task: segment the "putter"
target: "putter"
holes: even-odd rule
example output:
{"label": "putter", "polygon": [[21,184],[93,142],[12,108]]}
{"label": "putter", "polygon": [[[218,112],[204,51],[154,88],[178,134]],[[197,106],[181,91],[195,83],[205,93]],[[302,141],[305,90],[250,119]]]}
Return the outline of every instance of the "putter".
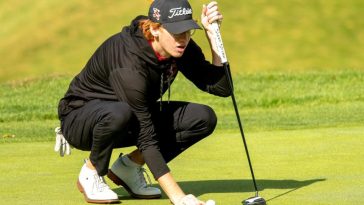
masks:
{"label": "putter", "polygon": [[245,149],[250,169],[251,175],[253,180],[253,184],[255,189],[255,196],[247,199],[242,202],[245,205],[266,205],[266,200],[258,195],[258,190],[253,170],[247,145],[245,138],[241,121],[234,94],[234,91],[232,78],[229,64],[226,55],[222,40],[222,39],[218,23],[216,22],[212,23],[212,25],[215,36],[215,41],[219,55],[225,71],[225,73],[228,78],[229,84],[231,91],[231,96],[234,108],[239,126]]}

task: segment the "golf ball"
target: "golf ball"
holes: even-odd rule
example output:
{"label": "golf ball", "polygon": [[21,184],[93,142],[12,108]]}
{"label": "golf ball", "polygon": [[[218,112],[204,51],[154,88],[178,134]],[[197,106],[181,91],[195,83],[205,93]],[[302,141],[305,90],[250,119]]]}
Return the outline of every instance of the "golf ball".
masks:
{"label": "golf ball", "polygon": [[206,201],[205,205],[215,205],[215,201],[213,200],[210,200]]}

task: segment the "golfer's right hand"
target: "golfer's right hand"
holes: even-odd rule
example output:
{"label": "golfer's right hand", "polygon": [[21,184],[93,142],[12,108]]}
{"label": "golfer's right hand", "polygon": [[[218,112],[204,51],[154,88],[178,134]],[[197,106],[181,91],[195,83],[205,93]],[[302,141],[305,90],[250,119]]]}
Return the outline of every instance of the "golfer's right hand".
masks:
{"label": "golfer's right hand", "polygon": [[206,5],[204,4],[202,8],[201,17],[201,22],[205,30],[208,31],[208,32],[214,30],[211,28],[211,24],[215,22],[216,22],[220,25],[222,23],[223,17],[218,7],[218,3],[215,1],[213,1]]}
{"label": "golfer's right hand", "polygon": [[56,129],[55,127],[56,139],[55,145],[54,149],[56,153],[57,152],[59,151],[61,157],[63,157],[66,153],[66,155],[70,155],[71,153],[70,145],[64,137],[62,133],[60,128],[58,126]]}
{"label": "golfer's right hand", "polygon": [[197,199],[194,195],[190,194],[189,194],[185,196],[175,205],[205,205],[205,203]]}

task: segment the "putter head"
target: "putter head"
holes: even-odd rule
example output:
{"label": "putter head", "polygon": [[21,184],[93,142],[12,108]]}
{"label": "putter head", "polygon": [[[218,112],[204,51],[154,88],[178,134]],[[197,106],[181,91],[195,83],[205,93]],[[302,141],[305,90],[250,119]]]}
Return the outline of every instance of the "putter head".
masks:
{"label": "putter head", "polygon": [[243,205],[266,205],[266,201],[261,197],[257,196],[253,197],[247,199],[243,201]]}

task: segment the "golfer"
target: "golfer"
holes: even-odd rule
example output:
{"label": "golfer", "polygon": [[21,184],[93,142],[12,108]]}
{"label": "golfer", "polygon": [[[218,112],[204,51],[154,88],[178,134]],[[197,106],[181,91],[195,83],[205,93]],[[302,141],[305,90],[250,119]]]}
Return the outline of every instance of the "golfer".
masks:
{"label": "golfer", "polygon": [[[80,73],[72,80],[64,97],[60,100],[58,109],[62,132],[69,144],[78,149],[90,151],[89,159],[85,160],[78,177],[77,185],[88,203],[109,203],[118,202],[118,196],[105,182],[103,177],[107,175],[113,182],[124,187],[132,197],[146,199],[161,197],[161,192],[158,188],[150,186],[145,179],[142,166],[146,163],[151,172],[172,203],[178,205],[195,205],[206,204],[194,196],[183,192],[172,175],[167,163],[197,142],[211,134],[215,128],[217,121],[215,113],[209,106],[190,102],[169,101],[170,92],[183,92],[177,86],[171,91],[171,85],[179,71],[199,89],[217,96],[226,97],[231,93],[215,44],[211,26],[213,22],[221,23],[223,18],[215,1],[202,6],[201,23],[212,53],[211,61],[206,60],[201,49],[191,37],[195,29],[202,29],[192,17],[192,9],[187,0],[154,0],[149,9],[148,16],[138,16],[120,32],[110,37],[96,50]],[[114,148],[128,147],[136,146],[136,150],[126,155],[122,155],[109,167],[110,159]],[[162,96],[167,91],[167,97]]]}

